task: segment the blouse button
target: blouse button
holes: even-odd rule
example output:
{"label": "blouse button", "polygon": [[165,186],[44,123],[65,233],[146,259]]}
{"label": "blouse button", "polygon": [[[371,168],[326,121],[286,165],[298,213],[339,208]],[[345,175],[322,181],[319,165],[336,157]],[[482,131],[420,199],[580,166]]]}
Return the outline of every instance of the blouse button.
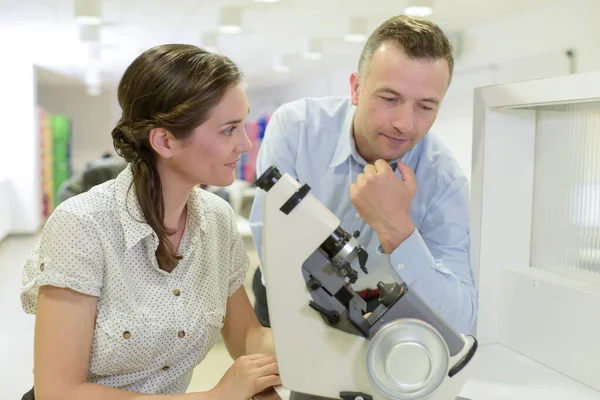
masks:
{"label": "blouse button", "polygon": [[43,263],[41,263],[40,267],[40,271],[41,271],[43,272],[45,268],[45,264]]}
{"label": "blouse button", "polygon": [[184,338],[185,336],[185,332],[182,330],[178,332],[178,337],[180,338]]}
{"label": "blouse button", "polygon": [[126,339],[130,339],[132,336],[131,332],[129,331],[124,331],[123,333],[123,337]]}
{"label": "blouse button", "polygon": [[179,297],[180,295],[180,290],[178,289],[174,289],[173,292],[174,296],[175,296]]}

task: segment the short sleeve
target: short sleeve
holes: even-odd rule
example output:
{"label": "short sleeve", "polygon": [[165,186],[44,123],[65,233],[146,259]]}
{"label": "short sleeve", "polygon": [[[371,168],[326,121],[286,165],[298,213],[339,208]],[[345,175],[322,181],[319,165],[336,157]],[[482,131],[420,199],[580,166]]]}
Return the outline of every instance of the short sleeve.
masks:
{"label": "short sleeve", "polygon": [[243,285],[248,271],[250,262],[243,239],[237,228],[236,217],[232,209],[232,219],[231,238],[232,242],[231,249],[231,257],[229,286],[228,295],[231,296]]}
{"label": "short sleeve", "polygon": [[57,209],[51,215],[47,221],[34,249],[27,260],[22,275],[21,301],[24,311],[31,314],[35,313],[39,288],[48,285],[64,288],[68,288],[81,293],[99,297],[102,287],[104,258],[100,238],[91,221],[62,210]]}

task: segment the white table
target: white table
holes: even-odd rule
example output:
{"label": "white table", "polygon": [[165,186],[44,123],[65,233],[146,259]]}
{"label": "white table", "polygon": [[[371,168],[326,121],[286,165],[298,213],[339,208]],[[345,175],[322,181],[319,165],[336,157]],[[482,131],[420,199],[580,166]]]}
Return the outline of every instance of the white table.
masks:
{"label": "white table", "polygon": [[[501,345],[488,345],[479,347],[473,375],[467,383],[460,395],[471,400],[564,400],[568,399],[585,400],[600,400],[600,393],[540,364]],[[283,400],[289,400],[289,391],[285,389],[277,389],[278,393]]]}

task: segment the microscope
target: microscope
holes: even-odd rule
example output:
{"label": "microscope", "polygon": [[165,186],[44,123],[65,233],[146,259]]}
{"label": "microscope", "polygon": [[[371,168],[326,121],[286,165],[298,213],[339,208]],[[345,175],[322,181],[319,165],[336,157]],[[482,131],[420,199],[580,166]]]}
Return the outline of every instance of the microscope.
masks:
{"label": "microscope", "polygon": [[348,233],[340,225],[340,220],[311,193],[309,185],[302,185],[288,174],[282,175],[276,166],[271,166],[255,182],[264,191],[263,262],[270,318],[281,379],[284,387],[309,399],[382,400],[387,399],[410,400],[455,400],[465,384],[476,353],[477,339],[458,333],[423,301],[421,297],[405,283],[378,284],[380,305],[369,315],[365,317],[366,303],[351,287],[358,279],[357,267],[366,272],[367,252],[358,243],[359,232]]}

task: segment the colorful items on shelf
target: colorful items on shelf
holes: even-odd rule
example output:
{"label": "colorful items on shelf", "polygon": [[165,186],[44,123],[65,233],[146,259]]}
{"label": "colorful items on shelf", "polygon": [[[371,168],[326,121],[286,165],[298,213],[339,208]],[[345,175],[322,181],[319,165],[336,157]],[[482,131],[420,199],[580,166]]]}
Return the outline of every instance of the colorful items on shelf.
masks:
{"label": "colorful items on shelf", "polygon": [[41,153],[42,217],[45,220],[52,212],[57,204],[57,193],[62,184],[70,178],[72,172],[71,163],[71,122],[67,116],[49,113],[41,107],[38,107]]}
{"label": "colorful items on shelf", "polygon": [[246,122],[246,131],[249,139],[252,143],[252,148],[249,152],[243,153],[238,167],[237,174],[238,179],[253,183],[256,178],[256,163],[258,152],[268,124],[270,119],[270,115],[260,116],[257,120]]}

